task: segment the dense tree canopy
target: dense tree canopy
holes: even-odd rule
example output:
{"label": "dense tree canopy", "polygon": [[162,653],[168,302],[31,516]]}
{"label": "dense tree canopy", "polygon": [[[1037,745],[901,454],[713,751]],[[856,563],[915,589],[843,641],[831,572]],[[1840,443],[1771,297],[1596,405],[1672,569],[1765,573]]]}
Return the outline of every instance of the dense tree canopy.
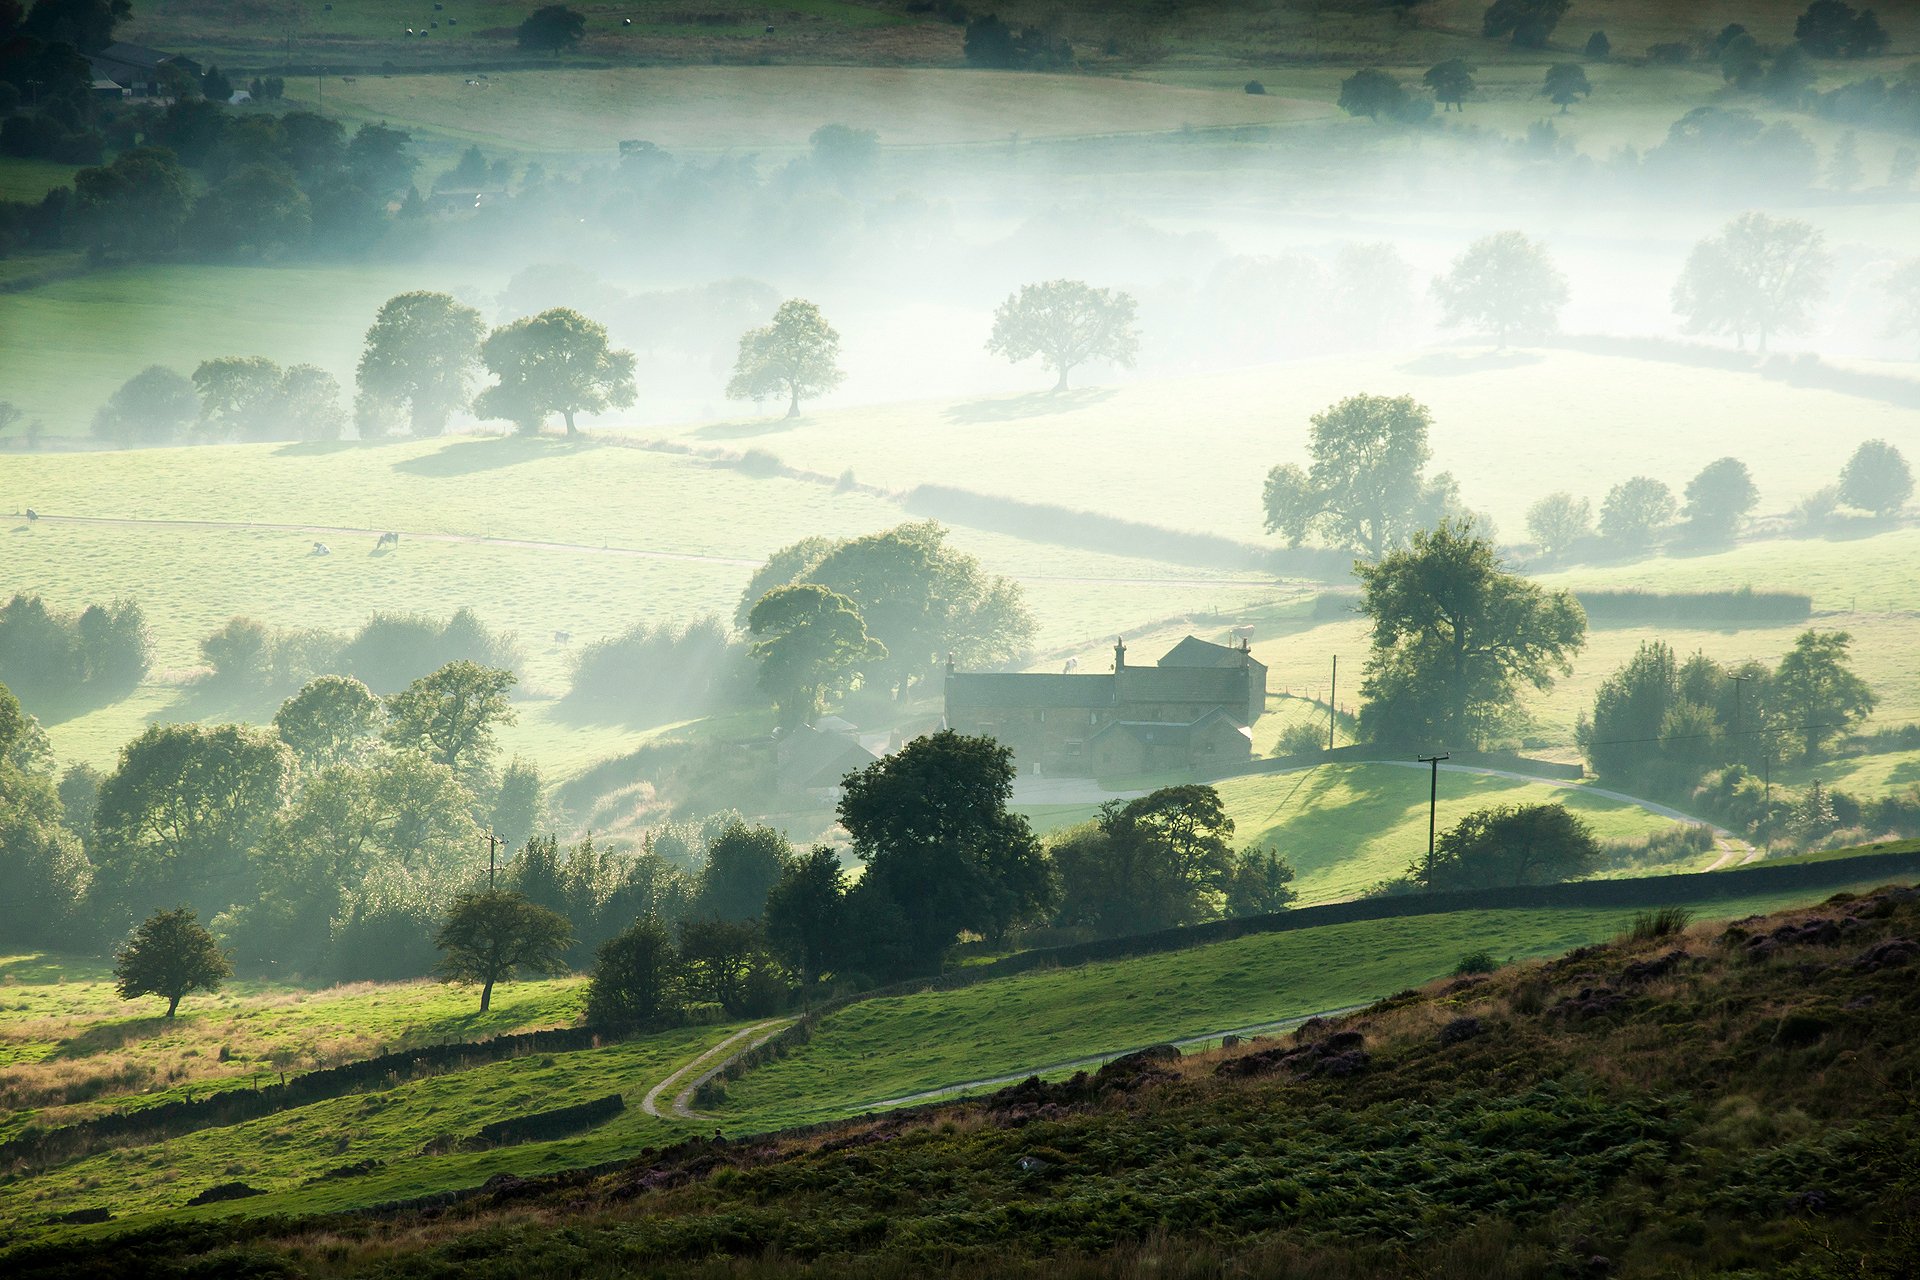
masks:
{"label": "dense tree canopy", "polygon": [[1546,49],[1553,30],[1570,7],[1570,0],[1494,0],[1483,13],[1483,36],[1491,39],[1508,38],[1515,47],[1534,49]]}
{"label": "dense tree canopy", "polygon": [[1460,58],[1454,57],[1434,65],[1423,74],[1422,81],[1433,93],[1435,100],[1448,110],[1464,110],[1464,101],[1474,92],[1476,85],[1473,76],[1474,68]]}
{"label": "dense tree canopy", "polygon": [[1573,63],[1551,65],[1545,74],[1542,93],[1561,108],[1561,113],[1565,115],[1572,103],[1591,94],[1592,87],[1582,67]]}
{"label": "dense tree canopy", "polygon": [[1910,466],[1898,449],[1886,441],[1876,439],[1863,442],[1845,464],[1840,477],[1840,498],[1848,505],[1884,518],[1897,514],[1913,494],[1914,484]]}
{"label": "dense tree canopy", "polygon": [[1543,554],[1550,556],[1564,555],[1594,532],[1591,502],[1562,491],[1547,495],[1530,506],[1526,518],[1527,531]]}
{"label": "dense tree canopy", "polygon": [[1058,279],[1024,286],[999,305],[986,349],[1015,363],[1038,354],[1045,366],[1057,372],[1056,391],[1066,391],[1071,370],[1090,360],[1104,360],[1130,369],[1138,348],[1134,298],[1125,293],[1093,286],[1077,280]]}
{"label": "dense tree canopy", "polygon": [[764,900],[766,939],[776,955],[800,977],[803,988],[809,989],[850,950],[844,934],[846,926],[845,878],[835,849],[820,844],[790,860]]}
{"label": "dense tree canopy", "polygon": [[789,727],[808,723],[824,704],[825,699],[850,687],[862,672],[887,657],[887,648],[871,636],[851,600],[817,584],[806,583],[772,589],[753,606],[747,628],[755,638],[748,652],[761,664],[759,684],[775,701],[780,723]]}
{"label": "dense tree canopy", "polygon": [[91,426],[94,436],[119,446],[166,444],[174,441],[186,425],[197,418],[201,408],[193,384],[177,371],[153,364],[127,380],[96,413]]}
{"label": "dense tree canopy", "polygon": [[1866,682],[1852,670],[1850,663],[1851,634],[1843,631],[1822,632],[1810,629],[1797,638],[1793,649],[1783,656],[1774,675],[1772,697],[1774,710],[1782,718],[1784,731],[1798,738],[1808,761],[1818,757],[1824,746],[1870,713],[1878,701]]}
{"label": "dense tree canopy", "polygon": [[1697,544],[1723,543],[1731,539],[1758,501],[1758,492],[1744,463],[1732,457],[1723,457],[1709,464],[1688,482],[1685,492],[1684,525],[1681,536]]}
{"label": "dense tree canopy", "polygon": [[679,958],[670,932],[655,916],[645,916],[598,948],[596,967],[586,995],[586,1019],[589,1025],[616,1031],[647,1030],[670,1024],[677,1017],[681,1003]]}
{"label": "dense tree canopy", "polygon": [[507,694],[518,681],[514,673],[463,659],[451,662],[412,683],[387,701],[386,741],[399,748],[421,750],[432,760],[447,767],[466,780],[477,781],[487,773],[497,748],[494,731],[498,725],[513,723],[516,717]]}
{"label": "dense tree canopy", "polygon": [[1480,746],[1512,713],[1521,685],[1547,689],[1585,643],[1586,617],[1568,591],[1548,592],[1499,566],[1491,541],[1475,535],[1470,526],[1449,519],[1433,531],[1414,534],[1410,549],[1389,554],[1376,564],[1355,566],[1362,585],[1362,610],[1372,622],[1372,647],[1363,684],[1362,730],[1374,741],[1445,749]]}
{"label": "dense tree canopy", "polygon": [[536,433],[549,414],[559,412],[570,436],[577,434],[575,414],[630,407],[636,399],[634,353],[611,348],[606,327],[569,308],[554,308],[494,330],[480,346],[480,358],[499,382],[481,391],[473,406],[478,417],[508,419],[530,434]]}
{"label": "dense tree canopy", "polygon": [[752,826],[735,819],[709,841],[692,912],[697,916],[736,921],[758,920],[764,912],[770,890],[780,881],[794,857],[790,844],[781,832],[768,826]]}
{"label": "dense tree canopy", "polygon": [[790,299],[782,303],[769,326],[751,330],[741,336],[734,372],[725,392],[731,398],[757,401],[784,394],[789,398],[787,417],[798,417],[803,399],[830,392],[845,379],[838,364],[839,335],[826,321],[816,305],[801,299]]}
{"label": "dense tree canopy", "polygon": [[917,740],[847,779],[837,813],[866,869],[861,889],[875,893],[900,914],[906,962],[914,968],[931,968],[963,929],[994,939],[1047,908],[1053,894],[1046,863],[1025,819],[1008,808],[1015,773],[1011,751],[990,738],[964,736],[945,730]]}
{"label": "dense tree canopy", "polygon": [[542,51],[558,51],[571,48],[579,43],[585,34],[586,18],[581,14],[565,5],[545,5],[534,11],[521,21],[516,30],[517,42],[521,48]]}
{"label": "dense tree canopy", "polygon": [[1558,803],[1502,806],[1472,812],[1438,838],[1431,865],[1417,860],[1409,870],[1414,879],[1430,891],[1465,890],[1550,883],[1579,878],[1598,867],[1601,851],[1590,825]]}
{"label": "dense tree canopy", "polygon": [[1612,487],[1603,503],[1599,523],[1599,535],[1622,549],[1639,552],[1649,548],[1658,534],[1672,522],[1678,506],[1669,487],[1659,480],[1645,476],[1635,476]]}
{"label": "dense tree canopy", "polygon": [[350,677],[329,675],[316,678],[283,703],[273,718],[274,729],[304,767],[315,768],[354,761],[368,746],[384,721],[384,705],[361,681]]}
{"label": "dense tree canopy", "polygon": [[1337,102],[1338,107],[1349,115],[1364,116],[1376,121],[1383,115],[1396,116],[1407,104],[1407,92],[1390,73],[1376,68],[1364,68],[1341,81]]}
{"label": "dense tree canopy", "polygon": [[1513,336],[1535,336],[1552,332],[1557,326],[1559,312],[1568,299],[1568,283],[1543,246],[1517,231],[1503,231],[1475,241],[1451,266],[1447,274],[1435,279],[1431,288],[1442,308],[1444,324],[1466,326],[1492,333],[1503,348]]}

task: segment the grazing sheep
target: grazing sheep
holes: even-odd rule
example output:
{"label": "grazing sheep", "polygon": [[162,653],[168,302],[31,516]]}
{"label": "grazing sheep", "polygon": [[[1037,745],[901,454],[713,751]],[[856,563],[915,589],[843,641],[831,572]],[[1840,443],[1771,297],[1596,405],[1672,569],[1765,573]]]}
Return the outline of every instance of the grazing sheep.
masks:
{"label": "grazing sheep", "polygon": [[25,514],[28,521],[31,522],[37,521],[39,517],[37,511],[32,508],[27,508]]}
{"label": "grazing sheep", "polygon": [[327,556],[331,554],[330,547],[325,543],[316,541],[312,545],[312,550],[311,554],[315,556]]}

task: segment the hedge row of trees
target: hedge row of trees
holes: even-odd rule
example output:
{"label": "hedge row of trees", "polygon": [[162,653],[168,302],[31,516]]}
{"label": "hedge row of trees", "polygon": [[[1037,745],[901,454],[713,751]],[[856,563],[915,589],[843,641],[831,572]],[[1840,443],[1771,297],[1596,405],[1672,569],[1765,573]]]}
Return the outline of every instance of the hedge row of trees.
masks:
{"label": "hedge row of trees", "polygon": [[515,635],[490,630],[473,610],[462,608],[444,620],[411,613],[376,613],[352,635],[345,636],[319,629],[285,630],[271,628],[250,618],[236,617],[200,641],[200,650],[210,669],[206,679],[211,688],[233,696],[291,691],[322,675],[352,676],[379,694],[391,694],[432,671],[456,660],[518,672],[524,658]]}
{"label": "hedge row of trees", "polygon": [[40,596],[20,593],[0,607],[0,683],[27,694],[31,699],[69,699],[97,694],[110,697],[126,694],[146,675],[151,663],[154,641],[139,604],[129,600],[90,605],[76,614],[61,613],[48,606]]}

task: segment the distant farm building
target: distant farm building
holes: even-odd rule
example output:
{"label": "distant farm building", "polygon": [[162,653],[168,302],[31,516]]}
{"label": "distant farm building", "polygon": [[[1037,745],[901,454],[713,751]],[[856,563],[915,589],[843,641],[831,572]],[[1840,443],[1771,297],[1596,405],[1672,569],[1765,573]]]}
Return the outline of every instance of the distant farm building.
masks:
{"label": "distant farm building", "polygon": [[102,94],[100,81],[110,81],[135,97],[161,97],[166,95],[166,70],[173,67],[196,78],[202,69],[197,62],[182,56],[123,42],[115,42],[88,56],[97,95]]}
{"label": "distant farm building", "polygon": [[1020,770],[1051,776],[1120,776],[1188,769],[1204,772],[1244,761],[1252,755],[1251,726],[1265,710],[1267,670],[1245,647],[1221,645],[1188,636],[1151,667],[1128,666],[1124,642],[1116,641],[1111,674],[961,673],[949,666],[945,689],[947,724],[960,733],[992,736],[1013,749]]}

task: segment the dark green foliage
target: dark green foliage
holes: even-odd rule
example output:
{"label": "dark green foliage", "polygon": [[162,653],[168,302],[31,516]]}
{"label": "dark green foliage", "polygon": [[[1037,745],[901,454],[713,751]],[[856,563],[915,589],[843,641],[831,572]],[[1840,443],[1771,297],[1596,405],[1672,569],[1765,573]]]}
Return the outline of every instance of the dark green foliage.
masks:
{"label": "dark green foliage", "polygon": [[1846,504],[1884,518],[1896,515],[1912,495],[1914,486],[1911,468],[1899,450],[1885,440],[1873,439],[1859,445],[1842,470],[1840,478],[1840,497]]}
{"label": "dark green foliage", "polygon": [[[1109,802],[1096,822],[1064,833],[1048,847],[1061,896],[1056,921],[1065,926],[1089,928],[1102,937],[1147,932],[1216,917],[1242,869],[1229,844],[1234,829],[1214,788],[1202,784],[1167,787],[1130,802]],[[1250,866],[1238,914],[1259,914],[1255,905],[1283,887],[1279,866]]]}
{"label": "dark green foliage", "polygon": [[489,775],[492,756],[496,752],[495,727],[513,722],[515,718],[507,693],[518,680],[511,672],[460,659],[416,680],[387,700],[385,740],[397,749],[421,751],[431,760],[453,770],[472,786]]}
{"label": "dark green foliage", "polygon": [[464,661],[515,672],[523,660],[515,636],[491,631],[473,610],[462,608],[444,622],[419,614],[376,613],[340,650],[338,673],[355,677],[378,694],[391,694],[450,663]]}
{"label": "dark green foliage", "polygon": [[155,364],[126,380],[95,414],[91,426],[92,434],[101,441],[122,447],[173,443],[188,424],[197,418],[201,409],[192,383],[178,372]]}
{"label": "dark green foliage", "polygon": [[1483,13],[1483,36],[1492,39],[1507,37],[1515,47],[1541,49],[1546,47],[1553,30],[1570,6],[1570,0],[1495,0]]}
{"label": "dark green foliage", "polygon": [[765,931],[771,951],[809,988],[848,952],[846,887],[837,852],[823,844],[788,860],[781,876],[766,896],[764,907]]}
{"label": "dark green foliage", "polygon": [[476,1145],[488,1146],[551,1140],[575,1134],[605,1122],[626,1109],[623,1097],[616,1093],[576,1105],[509,1118],[482,1126],[475,1135]]}
{"label": "dark green foliage", "polygon": [[1050,29],[1027,27],[1016,32],[994,14],[985,14],[967,21],[963,43],[963,53],[970,66],[988,69],[1052,70],[1071,65],[1074,57],[1071,44]]}
{"label": "dark green foliage", "polygon": [[672,1025],[682,1014],[684,972],[667,928],[654,916],[646,916],[599,948],[596,966],[587,992],[586,1019],[589,1025],[614,1030],[649,1029]]}
{"label": "dark green foliage", "polygon": [[763,915],[770,890],[780,881],[793,861],[793,850],[783,834],[768,826],[749,826],[735,819],[710,840],[691,910],[694,915],[736,922],[759,920]]}
{"label": "dark green foliage", "polygon": [[850,836],[855,853],[867,864],[860,897],[872,892],[897,911],[905,933],[895,935],[907,951],[912,968],[931,968],[963,929],[996,939],[1017,923],[1036,917],[1053,898],[1047,865],[1025,819],[1007,808],[1014,776],[1011,751],[989,738],[964,736],[947,730],[920,739],[847,779],[837,813]]}
{"label": "dark green foliage", "polygon": [[519,46],[524,49],[556,52],[576,46],[585,34],[586,19],[580,13],[562,5],[548,5],[534,11],[519,24],[516,34]]}
{"label": "dark green foliage", "polygon": [[1365,68],[1341,81],[1337,104],[1341,110],[1352,116],[1364,116],[1376,121],[1383,115],[1393,117],[1403,108],[1407,100],[1406,91],[1392,75],[1376,68]]}
{"label": "dark green foliage", "polygon": [[1796,21],[1794,32],[1795,40],[1816,56],[1831,58],[1871,56],[1883,50],[1889,42],[1889,37],[1872,9],[1858,10],[1843,0],[1814,0]]}
{"label": "dark green foliage", "polygon": [[1501,806],[1475,811],[1438,837],[1431,864],[1420,858],[1409,867],[1409,874],[1431,891],[1462,890],[1549,883],[1579,878],[1597,867],[1601,851],[1589,825],[1559,804]]}
{"label": "dark green foliage", "polygon": [[173,1018],[182,997],[195,990],[217,992],[222,982],[232,974],[232,966],[211,934],[199,924],[192,909],[182,908],[153,912],[115,954],[116,991],[124,1000],[151,994],[169,999],[166,1017]]}
{"label": "dark green foliage", "polygon": [[709,918],[681,920],[679,947],[682,978],[690,999],[716,1004],[731,1017],[762,1016],[784,1003],[788,988],[765,950],[763,935],[757,922],[738,922]]}
{"label": "dark green foliage", "polygon": [[1585,643],[1586,617],[1569,592],[1549,593],[1500,567],[1490,540],[1476,535],[1471,524],[1446,520],[1435,531],[1415,533],[1409,550],[1393,552],[1374,565],[1355,565],[1363,587],[1362,607],[1372,620],[1372,647],[1363,684],[1362,732],[1375,741],[1440,748],[1477,746],[1513,713],[1521,686],[1547,689]]}
{"label": "dark green foliage", "polygon": [[753,640],[748,653],[760,663],[759,683],[773,701],[781,726],[790,730],[806,725],[832,700],[855,686],[865,671],[889,656],[885,646],[869,634],[863,620],[850,599],[816,583],[773,588],[754,605],[748,624]]}
{"label": "dark green foliage", "polygon": [[1684,523],[1679,531],[1682,539],[1699,545],[1716,545],[1730,541],[1758,501],[1758,492],[1744,463],[1732,457],[1725,457],[1708,464],[1688,484],[1685,491]]}
{"label": "dark green foliage", "polygon": [[564,952],[572,943],[572,929],[564,918],[529,901],[524,895],[506,890],[489,890],[460,894],[448,912],[434,944],[444,954],[438,972],[447,981],[481,986],[480,1012],[488,1011],[493,985],[516,975],[544,975],[565,972]]}

